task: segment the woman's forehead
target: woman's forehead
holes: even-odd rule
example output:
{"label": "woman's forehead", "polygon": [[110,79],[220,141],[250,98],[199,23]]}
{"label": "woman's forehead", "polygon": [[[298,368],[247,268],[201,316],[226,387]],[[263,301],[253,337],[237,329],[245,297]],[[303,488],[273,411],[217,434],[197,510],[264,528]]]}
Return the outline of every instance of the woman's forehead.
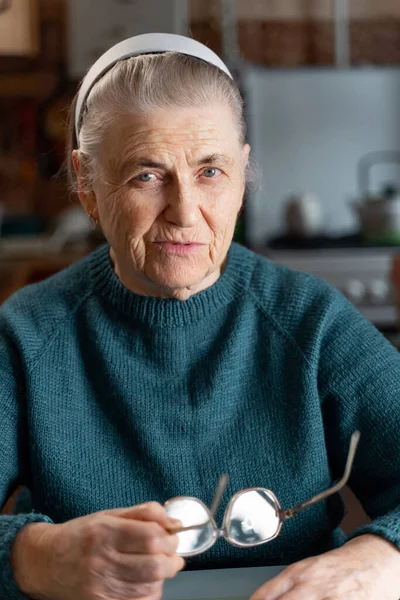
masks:
{"label": "woman's forehead", "polygon": [[198,108],[193,109],[165,110],[146,116],[130,115],[119,115],[110,125],[103,145],[107,156],[129,157],[129,160],[140,160],[152,157],[156,160],[156,154],[160,157],[184,152],[189,155],[191,160],[197,161],[204,158],[206,154],[224,156],[228,161],[239,147],[239,135],[230,110],[222,106],[223,110],[209,108],[204,109]]}

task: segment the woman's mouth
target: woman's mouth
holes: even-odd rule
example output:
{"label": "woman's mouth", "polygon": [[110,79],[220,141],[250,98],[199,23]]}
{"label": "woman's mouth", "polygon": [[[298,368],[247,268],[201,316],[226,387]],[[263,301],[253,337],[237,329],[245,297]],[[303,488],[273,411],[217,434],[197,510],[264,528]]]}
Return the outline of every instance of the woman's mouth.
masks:
{"label": "woman's mouth", "polygon": [[164,252],[168,254],[175,255],[185,256],[196,253],[204,244],[193,242],[186,243],[172,242],[155,242],[155,245],[159,248]]}

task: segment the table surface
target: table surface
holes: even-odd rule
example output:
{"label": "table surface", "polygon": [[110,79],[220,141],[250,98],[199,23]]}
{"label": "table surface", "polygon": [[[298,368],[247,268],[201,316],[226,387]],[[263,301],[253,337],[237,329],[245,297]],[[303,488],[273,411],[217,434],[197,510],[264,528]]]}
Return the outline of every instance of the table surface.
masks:
{"label": "table surface", "polygon": [[284,569],[284,565],[274,567],[262,567],[193,571],[179,573],[175,578],[165,582],[162,600],[248,600],[257,589]]}

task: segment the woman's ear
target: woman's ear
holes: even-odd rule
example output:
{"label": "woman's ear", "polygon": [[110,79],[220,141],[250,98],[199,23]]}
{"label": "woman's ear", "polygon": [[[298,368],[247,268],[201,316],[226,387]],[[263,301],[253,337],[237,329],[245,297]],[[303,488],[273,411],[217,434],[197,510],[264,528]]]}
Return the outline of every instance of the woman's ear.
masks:
{"label": "woman's ear", "polygon": [[95,219],[98,218],[97,205],[95,193],[91,190],[88,191],[86,173],[86,167],[83,163],[79,150],[73,150],[72,155],[72,160],[77,180],[77,192],[80,201],[87,214],[93,216]]}
{"label": "woman's ear", "polygon": [[[244,193],[246,188],[247,180],[247,167],[251,148],[249,144],[247,143],[243,145],[242,152],[242,161],[243,183],[243,195]],[[243,200],[242,198],[242,202],[243,204]]]}
{"label": "woman's ear", "polygon": [[246,169],[249,159],[249,157],[251,149],[250,145],[247,143],[243,145],[242,156],[243,164],[243,168]]}

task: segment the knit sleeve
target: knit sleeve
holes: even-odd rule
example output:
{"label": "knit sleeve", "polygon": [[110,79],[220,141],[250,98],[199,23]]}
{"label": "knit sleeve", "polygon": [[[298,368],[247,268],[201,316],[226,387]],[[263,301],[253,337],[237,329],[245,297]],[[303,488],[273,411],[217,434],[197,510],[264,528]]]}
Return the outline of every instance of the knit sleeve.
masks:
{"label": "knit sleeve", "polygon": [[[23,375],[21,363],[10,339],[9,333],[0,312],[0,509],[3,505],[17,486],[29,483],[28,436],[23,399]],[[12,545],[18,532],[24,525],[34,522],[53,522],[48,516],[32,512],[18,515],[0,515],[0,597],[9,600],[27,600],[27,596],[21,593],[14,579],[10,561],[10,557]]]}
{"label": "knit sleeve", "polygon": [[400,549],[400,354],[349,302],[339,298],[333,314],[328,320],[321,337],[319,381],[328,454],[333,474],[337,479],[343,476],[351,434],[357,429],[362,432],[349,484],[371,519],[371,523],[356,530],[350,537],[371,533],[379,535],[392,542]]}

